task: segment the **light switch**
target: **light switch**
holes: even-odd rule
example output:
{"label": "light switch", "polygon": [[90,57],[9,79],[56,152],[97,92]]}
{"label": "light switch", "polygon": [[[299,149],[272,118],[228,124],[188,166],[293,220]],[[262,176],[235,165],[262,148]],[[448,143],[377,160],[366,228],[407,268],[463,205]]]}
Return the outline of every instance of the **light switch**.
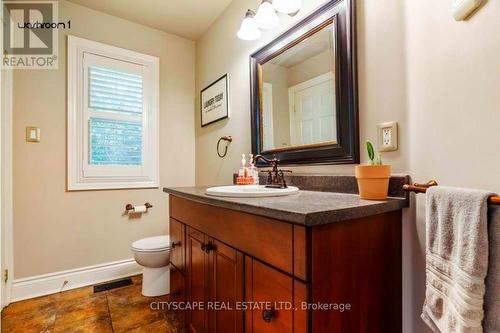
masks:
{"label": "light switch", "polygon": [[387,123],[382,123],[378,125],[378,151],[382,152],[395,151],[398,149],[398,122],[385,122]]}
{"label": "light switch", "polygon": [[29,142],[40,142],[40,128],[38,127],[26,127],[26,141]]}

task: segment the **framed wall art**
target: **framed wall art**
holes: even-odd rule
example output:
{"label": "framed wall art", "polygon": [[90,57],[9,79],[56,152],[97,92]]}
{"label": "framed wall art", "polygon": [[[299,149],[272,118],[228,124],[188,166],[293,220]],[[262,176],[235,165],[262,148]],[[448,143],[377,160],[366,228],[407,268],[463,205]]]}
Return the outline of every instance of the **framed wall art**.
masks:
{"label": "framed wall art", "polygon": [[229,78],[228,74],[224,74],[224,75],[208,86],[201,91],[200,96],[201,122],[201,126],[203,127],[223,119],[230,117],[229,108]]}

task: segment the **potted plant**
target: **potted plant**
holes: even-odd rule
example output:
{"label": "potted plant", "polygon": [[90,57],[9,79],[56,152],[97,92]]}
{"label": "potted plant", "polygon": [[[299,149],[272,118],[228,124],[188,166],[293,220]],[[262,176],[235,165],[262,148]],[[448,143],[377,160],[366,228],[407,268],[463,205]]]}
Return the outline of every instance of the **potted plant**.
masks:
{"label": "potted plant", "polygon": [[379,154],[375,160],[375,154],[372,142],[368,141],[366,143],[368,156],[370,160],[369,165],[360,165],[355,167],[355,175],[357,179],[360,198],[371,200],[383,200],[387,198],[390,175],[391,175],[391,166],[382,164],[381,156]]}

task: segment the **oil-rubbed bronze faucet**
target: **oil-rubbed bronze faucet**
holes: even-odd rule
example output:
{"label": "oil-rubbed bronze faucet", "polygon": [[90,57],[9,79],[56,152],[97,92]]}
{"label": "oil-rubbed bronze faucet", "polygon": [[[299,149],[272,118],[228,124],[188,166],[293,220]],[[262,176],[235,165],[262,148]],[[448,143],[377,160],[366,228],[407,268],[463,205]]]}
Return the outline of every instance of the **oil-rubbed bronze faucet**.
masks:
{"label": "oil-rubbed bronze faucet", "polygon": [[292,172],[289,170],[282,170],[278,169],[279,160],[274,156],[272,160],[269,159],[261,155],[257,155],[253,157],[253,161],[254,165],[258,160],[262,160],[267,164],[272,166],[272,169],[267,171],[268,173],[266,184],[266,188],[287,188],[286,181],[284,175],[285,172]]}

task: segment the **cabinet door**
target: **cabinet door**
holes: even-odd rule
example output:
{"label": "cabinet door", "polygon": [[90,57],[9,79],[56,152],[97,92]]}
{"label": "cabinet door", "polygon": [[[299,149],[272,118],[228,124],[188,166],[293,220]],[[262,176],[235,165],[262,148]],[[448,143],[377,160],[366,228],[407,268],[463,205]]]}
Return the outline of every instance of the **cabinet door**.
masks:
{"label": "cabinet door", "polygon": [[185,225],[177,220],[171,218],[170,221],[171,260],[171,262],[183,275],[185,272]]}
{"label": "cabinet door", "polygon": [[266,304],[266,306],[255,307],[245,312],[246,320],[246,333],[289,333],[293,332],[293,310],[286,308],[293,304],[293,279],[289,276],[282,273],[270,267],[248,257],[245,258],[245,293],[247,302],[263,302],[253,304]]}
{"label": "cabinet door", "polygon": [[243,319],[244,313],[236,308],[236,302],[242,303],[243,299],[244,288],[243,284],[244,278],[244,257],[242,253],[214,239],[209,239],[210,248],[209,255],[209,281],[210,295],[209,300],[214,306],[209,315],[209,325],[211,333],[241,333],[244,329]]}
{"label": "cabinet door", "polygon": [[[170,301],[172,302],[181,303],[185,302],[186,293],[185,288],[185,278],[183,274],[176,268],[171,264],[170,271]],[[185,327],[185,311],[178,310],[174,312],[179,323],[178,327]]]}
{"label": "cabinet door", "polygon": [[188,332],[195,333],[208,333],[208,313],[205,308],[194,308],[194,304],[206,305],[208,289],[208,254],[204,251],[205,241],[205,235],[197,230],[187,227],[187,249],[186,254],[187,258],[186,265],[186,279],[187,299],[193,308],[187,312],[187,322]]}

